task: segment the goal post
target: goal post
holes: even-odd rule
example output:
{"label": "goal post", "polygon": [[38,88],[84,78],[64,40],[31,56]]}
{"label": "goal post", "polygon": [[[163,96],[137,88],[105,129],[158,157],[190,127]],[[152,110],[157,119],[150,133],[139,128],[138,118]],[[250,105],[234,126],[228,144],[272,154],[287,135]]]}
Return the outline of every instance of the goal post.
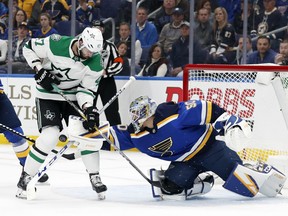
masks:
{"label": "goal post", "polygon": [[246,147],[238,153],[243,160],[248,161],[265,161],[274,160],[276,155],[279,158],[275,161],[284,160],[288,168],[288,72],[288,67],[273,64],[257,65],[231,65],[187,64],[183,71],[183,100],[196,99],[209,100],[221,106],[231,114],[235,114],[244,119],[249,123],[252,129],[252,137],[244,141]]}

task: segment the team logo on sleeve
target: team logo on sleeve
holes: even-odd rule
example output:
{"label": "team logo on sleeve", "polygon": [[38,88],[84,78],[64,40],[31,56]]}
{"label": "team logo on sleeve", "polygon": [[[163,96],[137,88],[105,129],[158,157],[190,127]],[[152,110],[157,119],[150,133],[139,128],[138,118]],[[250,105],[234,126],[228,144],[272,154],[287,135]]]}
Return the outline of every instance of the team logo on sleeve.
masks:
{"label": "team logo on sleeve", "polygon": [[190,100],[185,102],[186,108],[187,110],[191,108],[195,108],[197,105],[195,100]]}
{"label": "team logo on sleeve", "polygon": [[61,35],[57,34],[53,34],[49,37],[54,41],[58,41],[63,37]]}
{"label": "team logo on sleeve", "polygon": [[167,157],[173,155],[173,152],[168,149],[170,149],[172,145],[172,140],[170,136],[169,138],[168,138],[157,144],[156,144],[149,148],[148,149],[153,152],[160,153],[161,155],[161,157]]}

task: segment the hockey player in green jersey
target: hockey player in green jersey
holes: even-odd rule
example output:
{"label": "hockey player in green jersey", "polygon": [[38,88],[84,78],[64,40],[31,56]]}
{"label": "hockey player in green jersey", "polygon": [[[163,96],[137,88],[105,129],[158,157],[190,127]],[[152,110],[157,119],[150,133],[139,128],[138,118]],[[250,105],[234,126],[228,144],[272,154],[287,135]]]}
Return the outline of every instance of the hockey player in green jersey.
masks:
{"label": "hockey player in green jersey", "polygon": [[[103,43],[103,38],[100,30],[93,28],[85,28],[80,37],[70,37],[57,35],[55,34],[45,38],[34,38],[27,42],[23,50],[23,52],[29,66],[35,70],[36,90],[36,97],[37,121],[40,134],[35,143],[32,147],[26,160],[23,172],[17,185],[18,189],[16,197],[25,199],[27,198],[26,187],[29,182],[37,172],[51,150],[56,146],[60,132],[63,128],[62,123],[63,118],[67,123],[69,115],[79,115],[63,98],[53,90],[53,84],[56,84],[61,91],[73,102],[82,109],[88,120],[83,123],[83,127],[93,132],[95,126],[99,126],[99,115],[96,108],[93,105],[94,94],[97,90],[103,71],[101,59],[101,54]],[[98,194],[100,199],[105,199],[104,193],[108,189],[101,181],[99,173],[99,151],[83,151],[81,153],[83,162],[89,175],[92,187]]]}

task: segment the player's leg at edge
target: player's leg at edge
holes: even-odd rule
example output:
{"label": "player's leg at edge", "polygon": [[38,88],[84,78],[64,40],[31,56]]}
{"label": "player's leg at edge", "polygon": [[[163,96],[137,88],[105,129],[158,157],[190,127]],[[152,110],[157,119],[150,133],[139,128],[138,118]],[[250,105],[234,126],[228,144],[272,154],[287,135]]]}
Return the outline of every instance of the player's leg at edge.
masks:
{"label": "player's leg at edge", "polygon": [[[152,196],[157,199],[164,200],[188,200],[194,198],[194,197],[206,194],[211,191],[212,188],[214,184],[214,178],[211,174],[207,172],[207,173],[200,173],[194,181],[194,184],[192,188],[188,189],[180,190],[179,193],[174,193],[170,194],[167,190],[166,192],[165,189],[151,186],[152,188]],[[149,170],[149,175],[151,180],[154,181],[163,181],[164,177],[164,170],[157,170],[153,168]]]}
{"label": "player's leg at edge", "polygon": [[[19,136],[14,134],[8,130],[7,130],[3,132],[3,133],[6,139],[11,143],[16,156],[18,158],[19,162],[22,167],[23,168],[25,164],[27,156],[29,152],[30,148],[28,142],[23,138]],[[37,181],[40,183],[47,183],[49,177],[46,173]],[[13,129],[12,129],[21,134],[23,134],[23,130],[22,127],[17,127]]]}

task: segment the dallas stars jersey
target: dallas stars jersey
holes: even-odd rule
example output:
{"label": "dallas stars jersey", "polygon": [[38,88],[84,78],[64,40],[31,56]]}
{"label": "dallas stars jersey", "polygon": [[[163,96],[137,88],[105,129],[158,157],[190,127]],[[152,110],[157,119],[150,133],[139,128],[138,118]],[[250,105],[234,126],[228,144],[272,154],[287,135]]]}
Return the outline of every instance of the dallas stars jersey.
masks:
{"label": "dallas stars jersey", "polygon": [[111,131],[112,139],[116,145],[122,150],[126,150],[134,147],[138,149],[149,156],[169,161],[187,161],[196,155],[210,140],[214,140],[216,133],[210,122],[214,122],[225,110],[210,102],[195,100],[176,104],[172,102],[160,104],[156,110],[154,121],[155,128],[151,129],[145,129],[135,135],[131,129],[131,126],[112,126]]}
{"label": "dallas stars jersey", "polygon": [[[70,100],[74,101],[77,100],[80,107],[86,102],[93,104],[94,95],[93,92],[97,92],[98,84],[102,76],[103,69],[100,54],[95,55],[86,60],[81,59],[73,54],[72,45],[78,40],[73,37],[68,37],[54,34],[45,38],[34,38],[29,41],[23,49],[23,52],[28,64],[32,68],[43,68],[57,77],[61,82],[58,86]],[[52,92],[47,91],[39,85],[36,85],[36,97],[44,99],[60,100],[64,100],[60,95],[52,91]]]}

